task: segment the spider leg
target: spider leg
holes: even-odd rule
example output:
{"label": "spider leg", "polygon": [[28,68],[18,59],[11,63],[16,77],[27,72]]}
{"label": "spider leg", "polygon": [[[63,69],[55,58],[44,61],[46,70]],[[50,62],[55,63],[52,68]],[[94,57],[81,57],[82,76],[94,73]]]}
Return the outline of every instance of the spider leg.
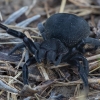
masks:
{"label": "spider leg", "polygon": [[59,65],[62,59],[63,55],[63,54],[59,56],[58,56],[55,63],[54,62],[55,66]]}
{"label": "spider leg", "polygon": [[88,43],[94,45],[94,48],[84,50],[87,52],[88,51],[96,50],[100,45],[100,41],[97,39],[89,37],[88,37],[84,39],[83,38],[83,42],[84,44]]}
{"label": "spider leg", "polygon": [[38,46],[39,44],[34,42],[30,39],[26,37],[24,37],[23,40],[26,46],[27,48],[28,46],[28,48],[31,53],[36,55],[37,49],[39,49]]}
{"label": "spider leg", "polygon": [[39,23],[38,26],[38,28],[44,40],[47,40],[45,36],[45,29],[42,23]]}
{"label": "spider leg", "polygon": [[[31,39],[27,38],[27,36],[21,32],[11,29],[0,23],[0,28],[4,29],[7,33],[13,36],[17,37],[21,39],[23,39],[23,41],[26,47],[28,47],[29,51],[33,54],[36,54],[38,47],[39,44],[32,41]],[[17,46],[17,48],[18,48],[18,47]]]}
{"label": "spider leg", "polygon": [[82,40],[84,40],[84,43],[88,43],[96,46],[100,46],[100,41],[98,39],[94,39],[94,38],[89,37]]}
{"label": "spider leg", "polygon": [[11,29],[0,23],[0,28],[4,29],[7,33],[15,37],[17,37],[23,39],[25,36],[26,38],[26,35],[18,31]]}
{"label": "spider leg", "polygon": [[87,59],[81,55],[78,55],[78,54],[74,56],[70,59],[76,59],[83,62],[83,67],[86,74],[88,77],[89,72],[89,68]]}
{"label": "spider leg", "polygon": [[48,51],[46,56],[47,60],[48,61],[53,62],[55,65],[56,59],[56,53],[53,51]]}
{"label": "spider leg", "polygon": [[38,26],[39,31],[42,33],[43,33],[45,29],[42,23],[39,23]]}
{"label": "spider leg", "polygon": [[44,49],[39,49],[37,52],[37,57],[35,57],[39,60],[37,61],[40,62],[44,59],[46,52],[46,50]]}
{"label": "spider leg", "polygon": [[[88,37],[88,38],[83,39],[77,46],[76,48],[81,52],[84,53],[93,51],[97,49],[100,44],[100,41],[96,39]],[[89,48],[85,49],[82,47],[87,43],[94,45],[94,47],[93,48]]]}
{"label": "spider leg", "polygon": [[98,47],[96,46],[92,47],[94,48],[89,48],[85,49],[85,52],[90,52],[96,50],[97,50]]}
{"label": "spider leg", "polygon": [[36,57],[33,57],[29,58],[23,66],[22,68],[23,80],[24,84],[28,84],[28,65],[29,67],[32,63],[33,64],[37,62],[35,58]]}
{"label": "spider leg", "polygon": [[85,53],[85,49],[83,48],[85,44],[83,40],[76,46],[76,47],[78,51],[79,51],[83,53]]}
{"label": "spider leg", "polygon": [[10,55],[16,51],[17,49],[24,48],[25,47],[24,43],[21,43],[17,45],[7,54]]}
{"label": "spider leg", "polygon": [[56,53],[57,52],[52,51],[48,51],[46,57],[47,61],[49,61],[55,64],[55,66],[59,65],[62,59],[63,55],[63,54],[57,56]]}
{"label": "spider leg", "polygon": [[88,91],[89,89],[88,83],[88,79],[83,67],[78,60],[74,59],[70,61],[73,62],[74,65],[78,67],[79,74],[81,78],[83,81],[85,90]]}

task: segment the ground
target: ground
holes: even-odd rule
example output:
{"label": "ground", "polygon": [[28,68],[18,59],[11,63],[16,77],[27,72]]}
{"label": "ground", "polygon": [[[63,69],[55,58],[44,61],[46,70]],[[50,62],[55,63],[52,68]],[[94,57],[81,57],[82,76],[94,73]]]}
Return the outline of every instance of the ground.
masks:
{"label": "ground", "polygon": [[[0,91],[0,100],[56,100],[52,96],[62,94],[65,98],[62,99],[57,99],[59,100],[86,100],[86,98],[82,95],[84,95],[82,82],[79,77],[77,69],[75,66],[71,66],[67,64],[60,64],[59,66],[55,66],[50,64],[45,65],[44,63],[38,64],[37,63],[33,65],[29,66],[29,82],[30,86],[24,86],[22,79],[22,68],[21,68],[26,60],[30,55],[28,55],[28,51],[25,49],[18,50],[17,52],[10,56],[7,55],[9,52],[14,46],[22,41],[7,34],[4,30],[0,29],[0,82]],[[5,22],[10,15],[24,6],[28,6],[29,8],[22,16],[18,18],[8,25],[7,26],[9,27],[25,33],[27,36],[35,41],[42,41],[42,37],[39,36],[39,30],[37,29],[37,25],[39,22],[43,22],[51,15],[59,12],[70,13],[75,14],[84,18],[88,23],[91,29],[91,34],[90,36],[94,38],[99,38],[100,36],[100,1],[98,0],[46,0],[0,0],[0,19],[2,23]],[[100,49],[98,48],[97,50],[93,52],[89,52],[84,55],[87,59],[89,63],[89,84],[90,88],[89,93],[87,99],[89,100],[99,100],[100,98],[100,73],[99,65],[100,63]],[[36,15],[40,15],[41,17],[36,20],[31,22],[28,26],[24,27],[18,26],[15,25],[22,21]],[[86,45],[86,48],[91,46],[90,45]]]}

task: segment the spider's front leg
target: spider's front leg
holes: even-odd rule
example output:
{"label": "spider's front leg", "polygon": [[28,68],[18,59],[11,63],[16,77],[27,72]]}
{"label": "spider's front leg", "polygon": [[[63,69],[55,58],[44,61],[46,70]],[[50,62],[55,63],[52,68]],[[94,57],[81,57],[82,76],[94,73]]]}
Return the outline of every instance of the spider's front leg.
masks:
{"label": "spider's front leg", "polygon": [[0,28],[4,29],[7,33],[15,37],[22,39],[24,43],[18,45],[9,53],[11,54],[17,49],[24,47],[27,47],[32,54],[36,54],[38,48],[38,44],[33,43],[33,41],[31,39],[27,38],[27,36],[21,32],[11,29],[0,23]]}
{"label": "spider's front leg", "polygon": [[34,43],[31,39],[27,38],[26,35],[25,35],[22,33],[18,31],[11,29],[7,27],[2,24],[0,24],[0,28],[4,29],[4,31],[5,29],[7,33],[11,35],[19,38],[23,40],[23,43],[20,44],[16,46],[15,47],[9,54],[12,54],[15,50],[23,47],[27,47],[32,54],[35,54],[35,57],[33,57],[27,60],[25,64],[24,64],[22,69],[23,73],[23,78],[24,84],[28,84],[28,68],[27,67],[32,64],[36,63],[38,60],[39,59],[36,59],[38,54],[37,53],[37,52],[39,48],[39,44],[38,43]]}
{"label": "spider's front leg", "polygon": [[26,38],[25,34],[22,33],[18,31],[11,29],[4,25],[0,23],[0,28],[4,29],[7,33],[15,37],[17,37],[23,39],[25,36]]}

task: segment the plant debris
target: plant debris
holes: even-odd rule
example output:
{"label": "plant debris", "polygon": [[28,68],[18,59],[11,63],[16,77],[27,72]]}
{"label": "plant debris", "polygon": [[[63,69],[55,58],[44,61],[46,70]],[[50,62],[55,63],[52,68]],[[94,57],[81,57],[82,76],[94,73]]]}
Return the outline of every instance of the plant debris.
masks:
{"label": "plant debris", "polygon": [[[79,79],[77,68],[66,63],[61,63],[60,65],[56,66],[49,64],[45,65],[44,63],[39,64],[37,63],[28,67],[29,71],[29,85],[24,85],[22,79],[22,67],[23,65],[29,57],[30,56],[28,50],[24,49],[20,49],[18,50],[13,54],[9,56],[8,54],[13,47],[19,43],[22,43],[22,40],[19,39],[7,34],[4,30],[0,29],[0,91],[0,100],[88,100],[99,100],[100,98],[100,58],[100,48],[99,48],[95,51],[86,53],[85,56],[87,59],[89,63],[89,76],[88,78],[90,87],[88,97],[83,96],[85,95],[82,85],[83,82]],[[0,0],[0,22],[4,24],[13,29],[23,32],[29,38],[33,41],[42,41],[42,38],[37,27],[38,22],[43,22],[53,14],[58,13],[71,13],[82,17],[89,23],[91,32],[90,38],[91,37],[99,39],[100,37],[100,1],[98,0],[15,0]],[[86,48],[91,47],[90,45],[86,45]]]}

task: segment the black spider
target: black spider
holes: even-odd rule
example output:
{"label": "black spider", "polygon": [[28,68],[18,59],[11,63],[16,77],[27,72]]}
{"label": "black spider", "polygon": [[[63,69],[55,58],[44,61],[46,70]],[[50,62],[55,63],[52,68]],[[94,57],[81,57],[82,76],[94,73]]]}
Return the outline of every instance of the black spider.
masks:
{"label": "black spider", "polygon": [[82,79],[86,88],[88,88],[88,74],[89,70],[88,63],[87,59],[83,56],[84,53],[93,49],[84,49],[84,45],[87,43],[94,45],[94,49],[100,46],[100,42],[98,39],[90,38],[89,36],[90,32],[90,28],[87,22],[82,18],[72,14],[62,13],[58,13],[53,15],[49,18],[47,20],[44,24],[43,26],[40,22],[40,24],[38,24],[38,27],[42,36],[44,40],[42,43],[33,42],[32,40],[26,37],[23,33],[10,29],[7,27],[1,24],[0,25],[1,28],[7,31],[7,33],[14,36],[19,38],[23,40],[23,43],[20,44],[13,49],[9,54],[11,54],[17,50],[18,48],[27,47],[31,53],[35,55],[27,60],[23,67],[23,78],[24,84],[28,84],[28,66],[37,62],[39,63],[43,60],[45,59],[56,65],[57,65],[61,62],[66,62],[70,64],[78,67],[78,69],[80,76]]}

